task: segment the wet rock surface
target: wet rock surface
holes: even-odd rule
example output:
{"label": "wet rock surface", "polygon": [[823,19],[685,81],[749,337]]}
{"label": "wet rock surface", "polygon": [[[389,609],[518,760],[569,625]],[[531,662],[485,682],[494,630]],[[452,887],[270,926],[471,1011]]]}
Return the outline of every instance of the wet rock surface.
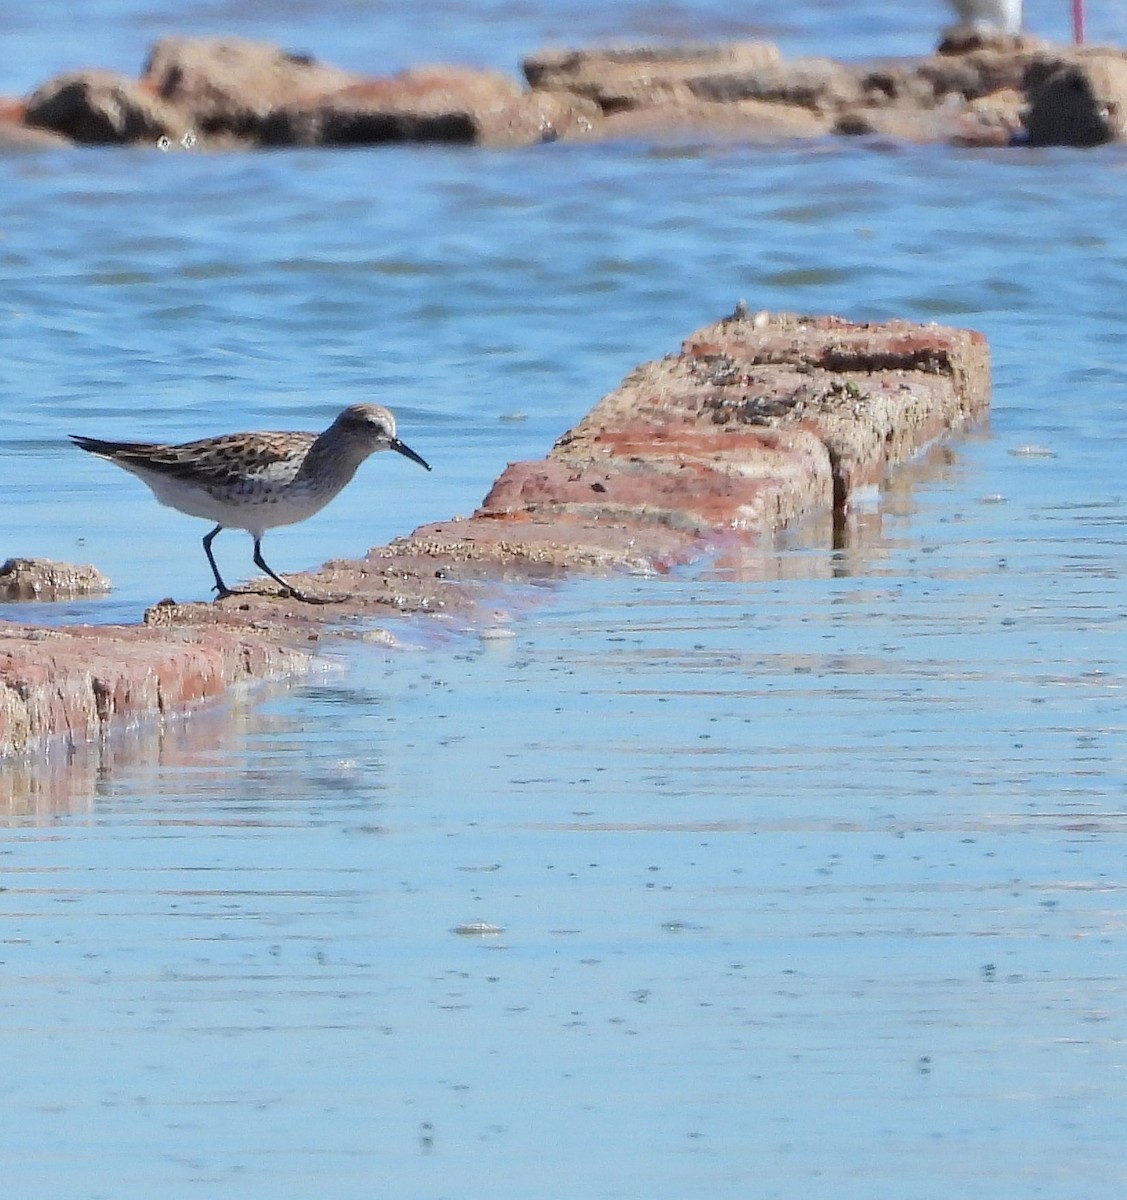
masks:
{"label": "wet rock surface", "polygon": [[434,141],[499,146],[531,145],[544,141],[690,137],[762,142],[836,134],[996,147],[1021,142],[1090,146],[1122,138],[1127,128],[1127,59],[1119,49],[1058,47],[1036,39],[953,30],[933,55],[850,64],[824,58],[785,59],[771,42],[751,42],[543,51],[528,55],[522,66],[527,86],[499,72],[444,65],[418,67],[393,76],[363,76],[274,45],[224,38],[168,37],[155,44],[138,80],[96,69],[71,72],[46,82],[24,101],[0,99],[0,145],[22,145],[16,131],[36,130],[88,144],[178,141],[208,149],[229,146],[332,146]]}
{"label": "wet rock surface", "polygon": [[20,751],[56,734],[74,741],[98,735],[113,724],[156,717],[218,695],[233,684],[302,670],[326,637],[389,641],[377,623],[402,614],[427,614],[460,627],[485,628],[503,621],[512,586],[575,572],[631,571],[658,574],[736,542],[753,542],[794,521],[844,514],[858,493],[884,482],[891,468],[984,414],[989,404],[989,356],[985,339],[975,332],[899,321],[867,326],[835,318],[747,312],[742,306],[731,316],[692,333],[678,353],[640,366],[557,443],[543,460],[510,464],[472,516],[430,524],[355,561],[333,561],[314,574],[293,576],[295,585],[328,601],[320,605],[303,604],[264,582],[211,604],[162,600],[148,609],[143,627],[51,630],[0,625],[0,754]]}

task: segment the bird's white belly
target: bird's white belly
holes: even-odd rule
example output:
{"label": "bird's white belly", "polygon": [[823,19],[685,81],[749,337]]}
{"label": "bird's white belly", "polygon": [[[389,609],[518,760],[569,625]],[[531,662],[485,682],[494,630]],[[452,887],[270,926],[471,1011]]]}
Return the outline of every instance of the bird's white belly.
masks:
{"label": "bird's white belly", "polygon": [[158,502],[188,515],[214,522],[227,528],[243,529],[258,537],[267,529],[300,522],[323,508],[336,493],[292,486],[285,488],[245,488],[238,491],[211,490],[177,479],[138,473],[152,491]]}

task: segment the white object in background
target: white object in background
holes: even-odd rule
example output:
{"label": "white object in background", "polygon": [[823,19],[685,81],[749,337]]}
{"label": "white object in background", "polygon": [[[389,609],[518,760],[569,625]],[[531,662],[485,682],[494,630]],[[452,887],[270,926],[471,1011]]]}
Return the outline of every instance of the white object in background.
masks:
{"label": "white object in background", "polygon": [[1000,32],[1016,36],[1021,32],[1022,20],[1022,0],[949,0],[950,5],[957,13],[961,21],[982,32]]}

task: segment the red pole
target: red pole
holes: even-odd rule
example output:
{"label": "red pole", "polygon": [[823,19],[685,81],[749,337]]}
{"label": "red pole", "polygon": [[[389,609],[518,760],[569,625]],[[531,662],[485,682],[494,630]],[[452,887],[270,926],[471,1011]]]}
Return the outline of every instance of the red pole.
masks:
{"label": "red pole", "polygon": [[1075,44],[1082,45],[1085,40],[1085,19],[1084,0],[1072,0],[1073,35]]}

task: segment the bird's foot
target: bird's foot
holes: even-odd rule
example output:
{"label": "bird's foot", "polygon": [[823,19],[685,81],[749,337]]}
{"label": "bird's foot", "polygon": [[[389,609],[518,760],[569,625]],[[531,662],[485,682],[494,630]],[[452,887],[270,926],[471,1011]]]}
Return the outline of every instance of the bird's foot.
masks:
{"label": "bird's foot", "polygon": [[224,600],[229,597],[243,596],[264,593],[257,593],[252,589],[232,589],[225,586],[221,588],[213,586],[212,591],[216,592],[216,601]]}
{"label": "bird's foot", "polygon": [[284,597],[296,600],[300,602],[315,605],[323,605],[341,602],[342,598],[333,596],[321,596],[308,593],[289,585],[287,591],[282,593]]}
{"label": "bird's foot", "polygon": [[255,588],[244,588],[212,587],[217,594],[216,601],[223,600],[229,597],[257,596],[268,598],[290,599],[312,605],[323,605],[345,602],[348,596],[334,595],[321,596],[307,592],[287,583],[281,591],[262,590]]}

